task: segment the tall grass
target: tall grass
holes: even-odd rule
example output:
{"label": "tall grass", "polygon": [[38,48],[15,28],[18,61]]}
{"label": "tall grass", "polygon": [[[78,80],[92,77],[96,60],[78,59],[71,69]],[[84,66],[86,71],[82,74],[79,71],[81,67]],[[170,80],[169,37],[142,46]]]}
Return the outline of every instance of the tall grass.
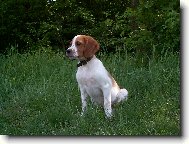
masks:
{"label": "tall grass", "polygon": [[126,88],[129,92],[129,97],[127,101],[117,105],[114,109],[114,117],[110,120],[104,118],[104,113],[103,108],[92,105],[89,101],[87,111],[84,116],[80,116],[81,107],[80,94],[75,76],[76,70],[76,61],[70,61],[61,53],[54,53],[51,51],[43,51],[39,52],[23,54],[13,53],[7,56],[1,55],[0,58],[0,134],[13,135],[173,135],[181,135],[180,116],[180,77],[179,58],[178,54],[171,54],[155,59],[150,59],[147,64],[143,65],[138,64],[137,59],[129,55],[120,55],[119,53],[112,55],[99,55],[105,66],[117,81],[119,85]]}

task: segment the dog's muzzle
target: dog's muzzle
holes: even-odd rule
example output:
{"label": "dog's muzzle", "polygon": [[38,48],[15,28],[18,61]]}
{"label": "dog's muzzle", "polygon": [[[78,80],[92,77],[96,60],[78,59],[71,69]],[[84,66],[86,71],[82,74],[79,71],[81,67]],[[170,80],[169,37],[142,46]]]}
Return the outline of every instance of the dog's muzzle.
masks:
{"label": "dog's muzzle", "polygon": [[74,50],[73,50],[69,48],[66,50],[66,56],[70,58],[68,59],[75,59],[76,58]]}

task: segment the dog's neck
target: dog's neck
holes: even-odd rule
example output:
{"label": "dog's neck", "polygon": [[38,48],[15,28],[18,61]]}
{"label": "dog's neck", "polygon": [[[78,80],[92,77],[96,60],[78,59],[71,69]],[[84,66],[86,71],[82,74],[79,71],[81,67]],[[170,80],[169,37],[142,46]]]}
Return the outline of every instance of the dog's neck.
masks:
{"label": "dog's neck", "polygon": [[83,60],[79,61],[79,64],[78,62],[77,67],[79,67],[87,64],[94,56],[88,58],[85,60]]}

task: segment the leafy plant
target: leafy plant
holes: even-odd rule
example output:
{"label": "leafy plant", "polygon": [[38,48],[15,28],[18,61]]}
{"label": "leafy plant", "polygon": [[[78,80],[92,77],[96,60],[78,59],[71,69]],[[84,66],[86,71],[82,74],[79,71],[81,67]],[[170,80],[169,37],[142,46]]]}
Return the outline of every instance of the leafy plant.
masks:
{"label": "leafy plant", "polygon": [[100,43],[102,51],[109,52],[116,51],[118,47],[124,52],[126,48],[131,52],[137,53],[135,55],[144,54],[149,57],[170,51],[174,52],[179,51],[180,33],[180,14],[179,1],[170,0],[172,1],[154,0],[150,1],[136,0],[129,0],[123,1],[119,0],[101,1],[97,0],[91,1],[78,0],[80,1],[70,0],[58,0],[54,1],[40,0],[42,1],[34,0],[27,0],[29,1],[19,0],[16,1],[8,0],[6,1],[2,1],[0,9],[1,15],[0,39],[1,41],[1,53],[5,52],[6,48],[11,46],[18,45],[19,52],[43,46],[46,47],[52,47],[55,49],[65,49],[72,38],[78,34],[87,34],[96,38]]}

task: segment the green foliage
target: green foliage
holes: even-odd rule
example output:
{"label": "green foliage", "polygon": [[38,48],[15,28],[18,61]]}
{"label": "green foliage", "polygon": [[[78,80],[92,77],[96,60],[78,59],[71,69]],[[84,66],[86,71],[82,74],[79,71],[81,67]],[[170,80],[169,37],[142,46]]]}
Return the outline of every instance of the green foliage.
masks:
{"label": "green foliage", "polygon": [[156,0],[149,1],[137,0],[127,0],[123,1],[119,0],[101,0],[103,1],[95,0],[91,1],[77,0],[58,0],[50,2],[46,0],[21,0],[13,1],[11,0],[1,1],[0,13],[1,13],[0,39],[1,41],[1,52],[4,52],[9,45],[18,46],[19,51],[23,51],[40,47],[50,47],[62,49],[66,49],[70,40],[77,34],[88,34],[93,36],[100,42],[102,50],[108,52],[115,51],[119,47],[123,48],[119,50],[125,51],[125,48],[131,52],[135,52],[137,55],[150,56],[163,53],[167,51],[179,51],[180,33],[180,12],[179,1],[171,0],[172,1]]}
{"label": "green foliage", "polygon": [[[111,47],[115,47],[116,44],[120,46],[125,47],[129,50],[140,54],[144,54],[150,56],[154,54],[154,52],[159,53],[163,53],[166,51],[179,51],[179,43],[180,39],[179,35],[180,31],[179,20],[180,22],[179,15],[179,7],[176,7],[179,5],[178,1],[168,1],[164,7],[161,3],[156,3],[156,1],[150,1],[144,2],[140,1],[139,5],[135,8],[127,7],[123,14],[118,13],[115,17],[115,20],[108,20],[107,28],[102,25],[108,35],[108,30],[112,32],[106,37],[109,37],[109,42],[105,45]],[[112,27],[109,30],[108,26]],[[107,20],[103,21],[106,23]]]}
{"label": "green foliage", "polygon": [[11,52],[8,56],[0,55],[0,134],[11,135],[143,135],[159,135],[176,136],[181,135],[181,121],[180,116],[181,112],[180,101],[180,81],[179,54],[162,55],[159,60],[153,59],[149,60],[148,65],[144,66],[137,64],[137,59],[129,54],[122,56],[118,53],[107,55],[103,55],[101,59],[105,66],[117,81],[120,86],[124,87],[128,90],[129,94],[128,100],[114,107],[114,117],[110,120],[105,119],[103,108],[93,105],[89,101],[87,111],[84,116],[80,116],[81,106],[80,94],[75,76],[76,62],[68,60],[63,53],[55,53],[51,50],[46,49],[32,53],[18,54],[13,47]]}
{"label": "green foliage", "polygon": [[37,41],[42,39],[43,38],[42,33],[39,33],[40,25],[41,21],[46,21],[47,15],[46,1],[42,1],[34,0],[30,1],[20,0],[15,1],[9,0],[5,1],[3,1],[2,0],[0,9],[1,15],[1,27],[0,38],[2,43],[1,44],[1,52],[2,52],[6,50],[4,49],[10,45],[17,45],[22,49],[18,49],[21,51],[26,49],[30,49]]}

